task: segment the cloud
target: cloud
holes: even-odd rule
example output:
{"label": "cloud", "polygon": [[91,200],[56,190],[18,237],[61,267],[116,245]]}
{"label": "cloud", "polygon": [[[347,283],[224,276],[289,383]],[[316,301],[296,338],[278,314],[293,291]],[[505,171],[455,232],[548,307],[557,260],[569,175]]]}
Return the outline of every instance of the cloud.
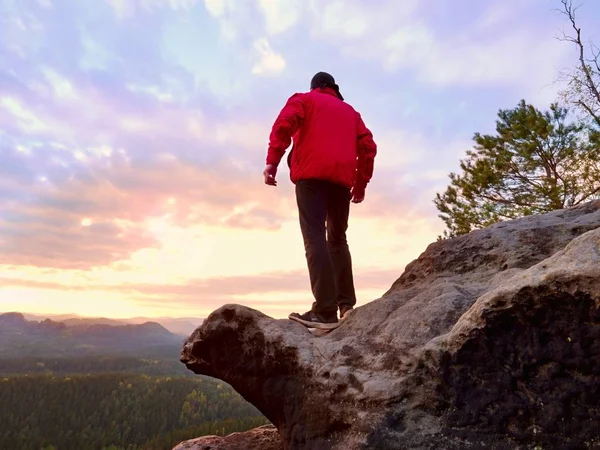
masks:
{"label": "cloud", "polygon": [[214,17],[219,17],[223,16],[227,8],[229,8],[234,5],[226,0],[204,0],[204,4],[207,11]]}
{"label": "cloud", "polygon": [[[334,46],[340,54],[349,60],[357,60],[372,63],[391,74],[402,75],[404,80],[416,81],[424,86],[471,88],[475,86],[521,86],[533,94],[552,83],[556,67],[564,59],[568,49],[554,38],[547,22],[526,20],[539,13],[538,2],[505,2],[501,4],[456,5],[438,0],[434,0],[426,6],[415,1],[402,2],[380,1],[377,9],[364,2],[338,0],[325,3],[314,1],[309,3],[311,31],[314,40],[321,39]],[[547,95],[554,95],[556,90],[552,89]],[[438,17],[445,17],[442,24]]]}
{"label": "cloud", "polygon": [[310,2],[312,14],[317,18],[316,22],[316,32],[339,39],[341,38],[350,39],[358,38],[364,35],[368,28],[369,15],[365,13],[364,7],[354,2],[350,2],[339,0],[335,0],[326,4],[314,1]]}
{"label": "cloud", "polygon": [[[173,10],[174,9],[179,9],[188,10],[192,8],[198,3],[201,1],[199,0],[167,0],[167,2]],[[162,2],[165,0],[155,0],[155,2]]]}
{"label": "cloud", "polygon": [[303,2],[300,0],[258,0],[259,7],[264,16],[266,24],[266,30],[269,35],[275,35],[283,33],[296,25],[301,17],[303,10]]}
{"label": "cloud", "polygon": [[221,35],[227,40],[232,41],[239,37],[239,30],[244,28],[243,25],[247,23],[247,6],[233,0],[204,0],[204,5],[207,12],[219,22]]}
{"label": "cloud", "polygon": [[136,8],[136,4],[134,0],[106,0],[113,9],[115,14],[118,19],[123,19],[129,17],[134,14]]}
{"label": "cloud", "polygon": [[[0,97],[0,175],[0,200],[7,206],[0,225],[2,263],[13,261],[29,266],[72,268],[89,268],[124,261],[140,250],[161,247],[161,237],[153,227],[162,220],[170,228],[196,227],[200,224],[238,230],[277,230],[289,216],[289,203],[264,187],[261,175],[270,123],[262,122],[260,110],[247,115],[220,105],[212,93],[197,89],[189,73],[160,59],[159,50],[145,39],[136,54],[128,55],[90,27],[85,36],[102,47],[112,57],[99,69],[78,64],[85,47],[67,54],[69,60],[57,65],[47,53],[35,54],[40,64],[36,67],[11,60],[0,71],[4,89]],[[190,8],[193,2],[172,2],[170,8]],[[74,24],[59,10],[65,30]],[[137,71],[147,64],[160,68],[157,72]],[[122,71],[118,62],[126,58],[128,71]],[[133,2],[135,7],[152,7],[144,2]],[[132,2],[116,5],[125,9]]]}
{"label": "cloud", "polygon": [[121,20],[129,18],[140,12],[151,12],[159,9],[166,8],[176,11],[180,10],[187,11],[193,8],[200,0],[106,0],[113,9],[116,17]]}
{"label": "cloud", "polygon": [[[48,130],[49,128],[48,124],[38,118],[36,114],[32,112],[26,107],[16,98],[7,96],[0,99],[0,104],[4,109],[7,112],[16,120],[15,123],[20,129],[26,132],[32,132]],[[6,115],[2,122],[7,123]]]}
{"label": "cloud", "polygon": [[[0,221],[0,232],[2,236],[0,243],[0,264],[13,264],[26,266],[49,267],[67,269],[89,268],[106,265],[118,260],[125,259],[136,249],[151,247],[158,244],[142,225],[107,221],[83,227],[77,217],[64,217],[47,212],[33,210],[27,216],[22,211],[17,220],[10,221],[4,220]],[[48,221],[45,225],[31,225],[42,216]]]}
{"label": "cloud", "polygon": [[268,40],[264,38],[254,41],[254,47],[259,56],[259,60],[252,69],[253,74],[261,76],[275,76],[280,74],[285,68],[286,64],[283,56],[273,51]]}
{"label": "cloud", "polygon": [[42,68],[42,70],[44,77],[51,87],[55,96],[60,99],[73,99],[77,98],[77,94],[74,89],[70,81],[56,72],[50,68],[46,67]]}
{"label": "cloud", "polygon": [[60,161],[53,158],[49,148],[45,166],[35,159],[38,150],[14,151],[2,145],[0,152],[5,163],[0,186],[0,200],[4,206],[0,222],[0,264],[16,264],[68,268],[86,268],[106,264],[128,257],[130,253],[140,248],[156,246],[157,241],[144,227],[144,222],[129,220],[125,211],[111,213],[108,203],[119,204],[110,196],[116,193],[104,182],[93,183],[82,174],[77,178],[70,175],[65,179],[65,168]]}
{"label": "cloud", "polygon": [[[163,218],[172,227],[186,227],[201,224],[241,229],[277,229],[290,213],[285,201],[277,198],[261,184],[260,173],[254,177],[221,165],[215,166],[213,170],[189,167],[176,160],[136,168],[119,152],[95,155],[92,151],[56,159],[61,153],[46,149],[47,155],[45,159],[40,158],[41,149],[27,150],[34,154],[5,148],[2,152],[8,173],[3,173],[4,181],[0,186],[0,198],[5,206],[0,226],[1,245],[0,262],[64,268],[87,268],[97,265],[105,265],[128,258],[134,251],[159,245],[157,236],[153,235],[150,224],[154,218]],[[222,173],[227,173],[230,179],[224,181]],[[269,209],[256,202],[269,204]]]}
{"label": "cloud", "polygon": [[[14,258],[32,265],[53,265],[64,267],[79,267],[110,263],[127,257],[139,249],[156,245],[157,239],[143,230],[150,218],[166,216],[172,225],[184,227],[200,223],[240,229],[262,228],[272,230],[279,227],[290,209],[261,183],[260,166],[264,158],[264,140],[269,128],[237,121],[215,122],[196,109],[189,110],[161,97],[160,91],[137,89],[132,92],[120,91],[118,100],[97,89],[65,82],[64,78],[52,72],[46,79],[50,92],[23,93],[23,100],[9,96],[0,100],[0,121],[6,134],[0,134],[0,154],[2,158],[0,196],[7,208],[0,230],[4,263]],[[47,97],[47,103],[34,102],[35,112],[25,107],[28,96]],[[247,164],[248,150],[259,150],[255,164]],[[83,229],[80,222],[86,218],[92,219],[92,226]],[[55,244],[57,254],[52,252],[50,242]],[[267,202],[269,209],[256,202]]]}
{"label": "cloud", "polygon": [[[51,276],[46,276],[41,279],[29,279],[10,276],[0,277],[0,285],[4,288],[21,287],[62,291],[66,290],[84,292],[92,291],[109,293],[114,292],[147,301],[167,302],[176,307],[190,306],[200,301],[206,306],[210,305],[213,309],[225,303],[235,302],[248,305],[246,298],[252,298],[251,304],[272,307],[282,303],[297,302],[297,297],[306,295],[311,290],[307,270],[297,270],[295,271],[260,273],[250,276],[224,276],[207,279],[191,279],[182,284],[134,284],[130,283],[116,284],[97,284],[83,280],[70,283],[53,282]],[[400,275],[396,269],[366,270],[355,275],[355,281],[362,291],[375,289],[383,294]],[[262,297],[263,301],[257,300]]]}
{"label": "cloud", "polygon": [[[471,86],[479,84],[523,83],[524,79],[528,85],[539,86],[548,80],[555,63],[565,55],[565,49],[549,39],[541,39],[535,31],[515,30],[509,35],[501,36],[486,40],[476,35],[468,34],[449,39],[437,37],[430,27],[416,25],[400,28],[389,35],[384,42],[384,47],[387,52],[383,65],[389,70],[403,69],[413,71],[421,82],[439,86]],[[525,47],[524,42],[531,43]]]}
{"label": "cloud", "polygon": [[308,12],[310,17],[311,33],[314,39],[318,41],[324,38],[328,41],[344,46],[344,44],[366,40],[363,49],[372,48],[372,51],[376,51],[382,34],[403,23],[409,23],[414,20],[419,4],[416,0],[408,0],[401,2],[390,0],[379,0],[377,7],[359,0],[335,0],[325,3],[318,0],[309,0],[308,5]]}
{"label": "cloud", "polygon": [[270,230],[275,230],[279,229],[284,217],[276,212],[264,207],[259,206],[254,203],[250,203],[241,207],[234,208],[233,212],[222,218],[222,224],[231,227],[245,229],[251,229],[256,228]]}
{"label": "cloud", "polygon": [[163,147],[165,142],[175,143],[174,153],[190,155],[193,148],[197,160],[203,153],[196,150],[200,142],[205,149],[205,156],[223,146],[234,152],[265,147],[264,140],[269,131],[269,126],[255,117],[246,119],[235,111],[225,112],[204,94],[196,97],[185,94],[189,80],[182,74],[175,73],[162,79],[133,82],[124,81],[123,85],[108,85],[106,80],[83,77],[68,79],[57,71],[43,68],[44,77],[34,81],[22,80],[14,93],[0,98],[0,121],[7,132],[33,134],[39,139],[75,142],[82,146],[109,144],[124,147],[130,155],[142,152],[151,158],[155,153],[148,150]]}
{"label": "cloud", "polygon": [[53,7],[53,3],[52,0],[37,0],[37,2],[42,8],[49,9]]}

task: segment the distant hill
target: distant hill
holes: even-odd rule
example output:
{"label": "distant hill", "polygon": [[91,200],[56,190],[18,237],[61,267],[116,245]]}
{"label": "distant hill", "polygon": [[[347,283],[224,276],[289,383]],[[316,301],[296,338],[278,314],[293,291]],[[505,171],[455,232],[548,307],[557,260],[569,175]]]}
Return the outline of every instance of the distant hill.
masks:
{"label": "distant hill", "polygon": [[191,317],[176,318],[164,317],[153,318],[137,317],[126,320],[130,323],[141,323],[149,321],[153,321],[159,323],[173,333],[188,337],[195,329],[201,325],[204,319]]}
{"label": "distant hill", "polygon": [[73,314],[62,314],[58,315],[48,314],[43,315],[37,314],[24,313],[23,315],[27,320],[40,322],[46,319],[50,319],[56,322],[61,322],[69,327],[77,325],[92,324],[116,325],[133,324],[141,324],[147,322],[155,322],[160,324],[168,330],[173,333],[187,337],[199,326],[201,325],[204,319],[192,317],[175,318],[167,317],[150,318],[144,317],[138,317],[122,319],[114,319],[99,317],[83,317]]}
{"label": "distant hill", "polygon": [[99,318],[68,318],[63,320],[51,319],[54,321],[64,323],[68,327],[83,325],[101,325],[120,326],[125,325],[128,323],[117,319]]}
{"label": "distant hill", "polygon": [[183,337],[171,332],[159,323],[149,321],[139,324],[126,324],[117,321],[118,325],[103,323],[96,323],[92,320],[70,321],[69,325],[50,319],[46,319],[39,322],[28,320],[20,312],[0,314],[0,357],[16,357],[39,356],[51,357],[60,356],[80,356],[106,354],[117,355],[134,355],[140,357],[172,357],[179,354]]}

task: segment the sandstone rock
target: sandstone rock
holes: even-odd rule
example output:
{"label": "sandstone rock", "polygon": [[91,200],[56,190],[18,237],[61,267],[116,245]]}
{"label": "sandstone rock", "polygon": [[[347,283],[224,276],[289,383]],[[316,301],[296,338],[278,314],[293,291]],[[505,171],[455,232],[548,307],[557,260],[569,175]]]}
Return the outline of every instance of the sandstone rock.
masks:
{"label": "sandstone rock", "polygon": [[322,337],[314,337],[305,327],[290,320],[274,320],[254,309],[228,304],[215,311],[185,342],[180,359],[190,370],[224,380],[258,408],[279,430],[285,449],[445,449],[585,448],[600,446],[600,212],[600,200],[573,208],[506,222],[456,238],[432,243],[418,259],[412,262],[382,298],[355,309],[339,328]]}
{"label": "sandstone rock", "polygon": [[207,436],[183,442],[176,446],[173,450],[283,450],[283,445],[276,428],[271,425],[266,425],[247,432],[233,433],[227,436],[222,437],[218,436]]}

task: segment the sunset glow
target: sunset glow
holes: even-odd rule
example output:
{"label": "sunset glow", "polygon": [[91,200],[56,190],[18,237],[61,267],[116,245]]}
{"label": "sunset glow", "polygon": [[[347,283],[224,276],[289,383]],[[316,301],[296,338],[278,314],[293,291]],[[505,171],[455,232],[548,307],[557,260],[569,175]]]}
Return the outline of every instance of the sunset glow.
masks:
{"label": "sunset glow", "polygon": [[[565,21],[546,0],[510,0],[501,2],[387,1],[205,0],[0,0],[0,299],[0,312],[73,313],[89,316],[119,317],[187,316],[204,317],[224,303],[241,303],[278,318],[309,309],[312,299],[293,189],[285,161],[279,168],[277,188],[264,186],[262,175],[271,125],[287,98],[295,92],[306,91],[313,73],[324,69],[334,75],[346,100],[359,110],[379,147],[374,173],[363,204],[352,205],[349,234],[359,306],[381,296],[409,264],[444,230],[432,201],[436,192],[446,188],[449,171],[456,171],[475,131],[492,132],[498,108],[513,108],[522,97],[543,109],[557,98],[559,70],[573,65],[573,48],[556,38]],[[593,30],[600,17],[600,6],[588,1],[581,19],[583,29]]]}

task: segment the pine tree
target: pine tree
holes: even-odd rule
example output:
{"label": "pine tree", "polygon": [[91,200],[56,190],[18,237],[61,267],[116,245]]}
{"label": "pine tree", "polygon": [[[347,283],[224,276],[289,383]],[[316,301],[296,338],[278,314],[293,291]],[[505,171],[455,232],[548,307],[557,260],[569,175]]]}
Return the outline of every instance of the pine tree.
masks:
{"label": "pine tree", "polygon": [[569,122],[567,109],[554,103],[547,112],[542,112],[522,100],[515,109],[499,110],[495,135],[474,134],[475,147],[467,152],[467,158],[460,162],[461,174],[450,173],[450,184],[443,194],[437,193],[434,202],[440,213],[439,217],[446,223],[447,228],[443,237],[451,237],[479,229],[500,221],[569,207],[600,197],[600,148],[598,134],[586,124]]}

